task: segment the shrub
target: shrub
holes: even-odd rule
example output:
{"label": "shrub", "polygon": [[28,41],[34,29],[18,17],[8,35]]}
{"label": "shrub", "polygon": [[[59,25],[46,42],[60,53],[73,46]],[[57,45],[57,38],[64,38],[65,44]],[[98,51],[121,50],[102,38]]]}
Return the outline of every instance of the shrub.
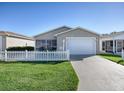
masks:
{"label": "shrub", "polygon": [[34,51],[34,47],[30,46],[25,46],[21,47],[17,46],[19,47],[10,47],[5,50],[10,51],[26,51],[24,50],[30,51]]}
{"label": "shrub", "polygon": [[57,49],[53,47],[47,47],[49,48],[43,47],[41,47],[37,50],[42,51],[48,51],[46,50],[51,51],[55,51]]}

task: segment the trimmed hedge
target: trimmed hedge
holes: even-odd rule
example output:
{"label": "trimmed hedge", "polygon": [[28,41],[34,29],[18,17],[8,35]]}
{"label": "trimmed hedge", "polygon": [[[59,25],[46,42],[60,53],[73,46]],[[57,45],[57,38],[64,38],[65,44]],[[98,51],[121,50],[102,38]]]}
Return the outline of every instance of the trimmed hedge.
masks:
{"label": "trimmed hedge", "polygon": [[5,50],[10,51],[26,51],[24,50],[30,51],[34,51],[34,47],[30,46],[26,46],[22,47],[10,47]]}

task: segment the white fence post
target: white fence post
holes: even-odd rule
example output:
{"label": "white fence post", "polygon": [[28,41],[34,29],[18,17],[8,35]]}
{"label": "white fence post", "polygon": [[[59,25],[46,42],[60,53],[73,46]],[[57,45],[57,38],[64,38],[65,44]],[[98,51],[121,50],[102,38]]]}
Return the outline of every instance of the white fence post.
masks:
{"label": "white fence post", "polygon": [[123,60],[124,58],[124,51],[122,47],[122,51],[121,56]]}
{"label": "white fence post", "polygon": [[28,51],[26,49],[25,53],[26,57],[26,61],[27,61],[28,55]]}
{"label": "white fence post", "polygon": [[46,52],[47,60],[48,62],[48,49]]}
{"label": "white fence post", "polygon": [[7,61],[7,50],[5,50],[5,59],[3,60]]}

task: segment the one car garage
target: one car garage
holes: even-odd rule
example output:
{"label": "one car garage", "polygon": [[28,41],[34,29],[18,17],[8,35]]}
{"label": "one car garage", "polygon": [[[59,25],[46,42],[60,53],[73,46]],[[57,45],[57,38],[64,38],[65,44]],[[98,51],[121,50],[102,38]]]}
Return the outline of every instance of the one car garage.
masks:
{"label": "one car garage", "polygon": [[70,52],[70,54],[75,55],[90,54],[96,54],[96,38],[94,37],[68,37],[66,40],[67,44],[66,42],[66,50],[69,50]]}
{"label": "one car garage", "polygon": [[96,33],[85,29],[83,28],[78,27],[78,28],[73,29],[60,33],[56,35],[57,39],[57,50],[69,50],[71,55],[84,55],[95,54],[99,53],[99,34]]}

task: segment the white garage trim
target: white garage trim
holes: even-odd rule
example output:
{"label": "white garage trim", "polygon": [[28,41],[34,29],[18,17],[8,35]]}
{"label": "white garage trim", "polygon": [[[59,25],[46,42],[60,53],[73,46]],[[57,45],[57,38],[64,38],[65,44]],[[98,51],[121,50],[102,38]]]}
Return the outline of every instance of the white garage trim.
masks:
{"label": "white garage trim", "polygon": [[96,37],[66,37],[66,50],[69,50],[71,52],[69,53],[75,55],[90,54],[96,54]]}

